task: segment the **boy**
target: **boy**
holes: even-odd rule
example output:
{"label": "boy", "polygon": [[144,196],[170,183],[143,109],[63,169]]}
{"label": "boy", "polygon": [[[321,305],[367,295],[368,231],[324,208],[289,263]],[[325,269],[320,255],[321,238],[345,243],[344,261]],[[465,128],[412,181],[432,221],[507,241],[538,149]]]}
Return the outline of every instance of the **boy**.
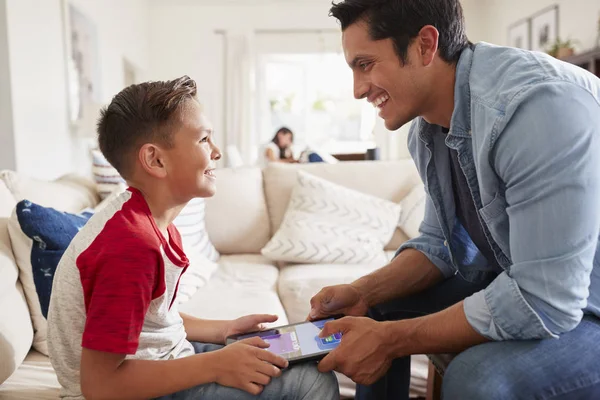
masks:
{"label": "boy", "polygon": [[206,321],[177,312],[176,290],[179,279],[189,263],[182,250],[181,239],[172,221],[189,200],[195,197],[209,197],[215,194],[214,164],[222,156],[212,140],[212,130],[196,98],[196,83],[187,76],[172,81],[145,83],[128,87],[118,94],[102,113],[98,126],[99,146],[107,159],[127,181],[130,188],[93,217],[73,240],[56,271],[48,319],[48,339],[51,360],[62,386],[61,396],[73,399],[151,398],[188,399],[248,399],[260,394],[260,399],[332,399],[338,397],[337,383],[333,374],[320,374],[314,365],[307,364],[281,371],[288,366],[286,360],[266,350],[268,344],[256,337],[222,348],[226,336],[257,330],[263,322],[274,322],[278,317],[269,315],[251,315],[232,321]]}

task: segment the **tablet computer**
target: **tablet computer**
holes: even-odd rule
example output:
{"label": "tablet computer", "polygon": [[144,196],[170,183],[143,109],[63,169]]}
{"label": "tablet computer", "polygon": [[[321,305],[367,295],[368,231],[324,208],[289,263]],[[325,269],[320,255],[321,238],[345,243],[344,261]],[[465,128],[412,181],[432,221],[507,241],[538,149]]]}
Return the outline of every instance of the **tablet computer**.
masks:
{"label": "tablet computer", "polygon": [[335,320],[333,318],[314,321],[308,321],[274,328],[262,331],[229,337],[227,339],[226,344],[230,344],[240,340],[256,336],[260,337],[266,342],[270,344],[268,350],[287,359],[290,365],[302,362],[320,360],[327,354],[338,346],[341,341],[342,337],[341,333],[336,333],[324,338],[318,336],[326,322]]}

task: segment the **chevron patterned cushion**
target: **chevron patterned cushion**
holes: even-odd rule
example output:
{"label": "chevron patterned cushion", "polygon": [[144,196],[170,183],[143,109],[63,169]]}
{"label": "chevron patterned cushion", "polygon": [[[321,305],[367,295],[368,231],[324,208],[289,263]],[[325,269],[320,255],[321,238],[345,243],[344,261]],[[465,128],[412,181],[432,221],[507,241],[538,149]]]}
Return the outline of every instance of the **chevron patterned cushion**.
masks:
{"label": "chevron patterned cushion", "polygon": [[397,225],[401,209],[400,205],[389,201],[355,191],[299,170],[297,182],[293,190],[290,202],[280,227],[273,237],[262,250],[262,254],[274,260],[287,262],[357,264],[373,262],[380,259],[385,262],[384,246],[388,243]]}
{"label": "chevron patterned cushion", "polygon": [[401,215],[397,226],[402,229],[410,239],[414,238],[420,235],[419,229],[424,217],[425,211],[426,192],[422,183],[418,183],[411,191],[400,203],[402,208]]}

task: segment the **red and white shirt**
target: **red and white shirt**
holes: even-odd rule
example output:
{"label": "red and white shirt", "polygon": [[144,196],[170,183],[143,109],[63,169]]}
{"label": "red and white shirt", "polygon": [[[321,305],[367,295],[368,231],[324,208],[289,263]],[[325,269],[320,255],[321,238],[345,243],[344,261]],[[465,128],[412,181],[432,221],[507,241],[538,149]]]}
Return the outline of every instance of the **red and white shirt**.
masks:
{"label": "red and white shirt", "polygon": [[83,399],[80,387],[80,361],[82,348],[113,353],[126,354],[126,359],[163,360],[193,355],[194,349],[186,339],[186,333],[175,300],[179,279],[190,263],[182,250],[181,237],[172,223],[168,228],[169,239],[165,238],[156,225],[145,199],[137,189],[130,188],[93,216],[75,237],[60,261],[54,279],[48,317],[48,339],[50,358],[62,387],[61,398]]}

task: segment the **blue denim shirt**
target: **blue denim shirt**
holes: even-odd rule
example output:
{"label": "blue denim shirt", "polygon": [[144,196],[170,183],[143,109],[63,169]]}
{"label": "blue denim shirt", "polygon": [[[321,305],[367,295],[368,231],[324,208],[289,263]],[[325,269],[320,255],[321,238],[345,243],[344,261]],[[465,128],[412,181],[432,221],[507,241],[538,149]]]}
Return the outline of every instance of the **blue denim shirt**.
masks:
{"label": "blue denim shirt", "polygon": [[[446,278],[458,273],[467,280],[479,283],[493,274],[497,276],[486,289],[465,299],[464,308],[468,321],[480,334],[494,340],[530,339],[555,337],[576,327],[585,312],[600,316],[600,250],[598,245],[600,229],[600,80],[582,69],[556,60],[544,54],[480,43],[464,51],[457,65],[455,91],[455,106],[448,135],[440,135],[441,128],[418,118],[412,125],[408,140],[410,151],[428,193],[424,220],[420,227],[421,236],[404,243],[398,251],[413,248],[423,252],[440,270]],[[447,147],[457,150],[460,165],[465,175],[486,236],[496,257],[500,270],[494,270],[474,245],[456,218]]]}

